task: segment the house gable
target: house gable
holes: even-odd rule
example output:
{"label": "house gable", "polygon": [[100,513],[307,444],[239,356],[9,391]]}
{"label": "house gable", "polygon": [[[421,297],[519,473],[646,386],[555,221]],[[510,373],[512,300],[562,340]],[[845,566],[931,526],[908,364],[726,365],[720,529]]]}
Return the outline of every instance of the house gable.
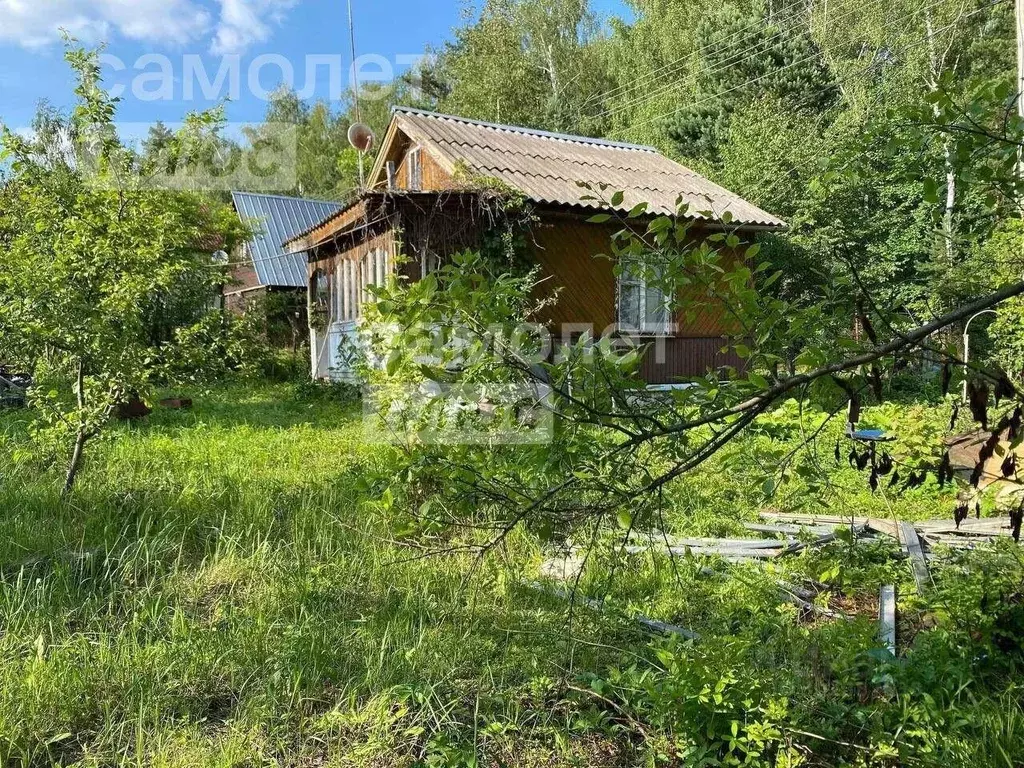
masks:
{"label": "house gable", "polygon": [[378,190],[389,189],[418,192],[442,191],[456,188],[455,175],[456,163],[432,142],[403,127],[400,120],[393,120],[369,179],[369,188]]}

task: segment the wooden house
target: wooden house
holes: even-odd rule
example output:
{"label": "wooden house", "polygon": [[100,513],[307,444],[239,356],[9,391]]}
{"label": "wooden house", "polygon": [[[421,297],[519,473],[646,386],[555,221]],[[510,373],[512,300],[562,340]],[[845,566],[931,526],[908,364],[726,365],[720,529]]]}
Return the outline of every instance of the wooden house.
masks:
{"label": "wooden house", "polygon": [[348,364],[339,352],[360,319],[367,286],[378,285],[398,269],[411,280],[422,278],[451,254],[478,244],[489,224],[474,179],[521,193],[531,208],[534,220],[527,240],[530,256],[540,267],[548,290],[558,289],[558,300],[544,319],[556,340],[573,338],[586,329],[596,334],[624,332],[653,342],[643,364],[642,376],[651,385],[671,385],[742,361],[722,351],[728,327],[724,312],[706,308],[691,318],[685,310],[670,318],[665,297],[641,280],[616,277],[611,261],[594,257],[611,252],[611,239],[622,224],[589,222],[594,214],[611,205],[586,199],[601,183],[624,195],[615,208],[625,214],[644,201],[651,215],[675,214],[678,198],[687,203],[694,219],[694,237],[705,237],[727,211],[743,236],[785,228],[782,221],[648,147],[482,122],[406,108],[396,108],[365,190],[355,201],[286,244],[291,251],[306,254],[311,301],[325,313],[325,323],[312,331],[313,374],[317,377],[346,377]]}

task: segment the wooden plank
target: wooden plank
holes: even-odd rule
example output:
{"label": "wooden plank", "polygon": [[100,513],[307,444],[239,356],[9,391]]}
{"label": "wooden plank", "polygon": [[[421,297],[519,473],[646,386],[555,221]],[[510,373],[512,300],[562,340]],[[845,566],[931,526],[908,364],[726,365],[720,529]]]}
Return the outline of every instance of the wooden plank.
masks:
{"label": "wooden plank", "polygon": [[852,620],[851,616],[833,611],[829,609],[819,606],[812,602],[813,596],[805,597],[792,591],[784,582],[779,582],[780,592],[785,600],[807,612],[816,614],[825,618],[834,619]]}
{"label": "wooden plank", "polygon": [[914,525],[923,535],[940,535],[965,539],[977,538],[1006,537],[1011,535],[1010,529],[988,528],[984,528],[978,527],[957,529],[951,525],[946,528],[924,528]]}
{"label": "wooden plank", "polygon": [[827,532],[833,532],[838,528],[850,529],[852,527],[862,533],[868,530],[876,531],[897,538],[896,522],[875,518],[856,516],[814,515],[762,512],[760,516],[764,519],[788,523],[810,529],[827,528]]}
{"label": "wooden plank", "polygon": [[849,525],[852,518],[829,515],[813,515],[789,513],[760,512],[761,519],[785,521],[798,524],[803,524],[812,526],[821,525],[835,526],[838,525]]}
{"label": "wooden plank", "polygon": [[782,580],[776,581],[780,589],[788,593],[807,601],[811,601],[815,599],[817,595],[814,591]]}
{"label": "wooden plank", "polygon": [[748,530],[759,533],[775,533],[788,536],[799,534],[805,532],[816,533],[820,535],[824,535],[833,532],[833,526],[768,525],[748,523],[743,526]]}
{"label": "wooden plank", "polygon": [[628,546],[624,550],[630,554],[640,554],[652,551],[660,552],[683,558],[688,554],[694,556],[720,556],[728,558],[755,559],[771,559],[777,557],[782,550],[777,547],[772,549],[750,549],[742,547],[715,547],[707,546],[703,547],[687,546],[680,547],[674,546],[670,547]]}
{"label": "wooden plank", "polygon": [[[776,548],[792,542],[792,540],[766,539],[685,539],[673,537],[667,537],[668,546],[677,547],[743,549],[767,549]],[[664,537],[660,543],[665,543]],[[654,543],[659,543],[656,538]]]}
{"label": "wooden plank", "polygon": [[690,538],[676,536],[656,531],[647,534],[635,532],[630,535],[630,542],[638,544],[663,547],[726,548],[758,549],[775,548],[794,542],[793,536],[782,539],[775,538],[765,539],[741,538],[716,538],[712,537]]}
{"label": "wooden plank", "polygon": [[902,521],[899,525],[900,540],[905,552],[909,556],[918,593],[922,595],[930,582],[930,577],[926,560],[919,536],[913,524]]}
{"label": "wooden plank", "polygon": [[879,615],[880,633],[880,639],[884,646],[895,656],[897,648],[896,643],[896,594],[894,585],[882,586],[880,597]]}
{"label": "wooden plank", "polygon": [[699,640],[699,634],[679,626],[647,618],[642,615],[638,615],[635,620],[650,631],[668,634],[676,634],[691,640]]}
{"label": "wooden plank", "polygon": [[867,529],[873,531],[898,539],[899,538],[898,523],[893,520],[886,520],[875,518],[870,518],[867,522]]}
{"label": "wooden plank", "polygon": [[929,546],[939,544],[947,546],[953,549],[957,549],[972,550],[995,542],[996,537],[984,536],[966,538],[943,535],[933,535],[925,532],[922,537]]}
{"label": "wooden plank", "polygon": [[1011,527],[1008,521],[1000,518],[965,519],[958,528],[953,521],[948,519],[940,520],[931,520],[915,522],[914,526],[920,530],[932,532],[952,532],[960,534],[971,534],[979,532],[996,532],[1001,533],[1010,531]]}
{"label": "wooden plank", "polygon": [[832,542],[837,538],[837,533],[831,533],[820,537],[813,541],[807,542],[797,542],[787,546],[780,551],[780,556],[786,556],[798,553],[806,549],[819,547]]}

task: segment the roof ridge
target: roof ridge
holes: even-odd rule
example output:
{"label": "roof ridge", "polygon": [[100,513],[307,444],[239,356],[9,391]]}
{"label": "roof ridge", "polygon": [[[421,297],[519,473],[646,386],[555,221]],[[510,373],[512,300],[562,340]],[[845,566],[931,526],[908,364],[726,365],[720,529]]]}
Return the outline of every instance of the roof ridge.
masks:
{"label": "roof ridge", "polygon": [[330,200],[315,198],[298,197],[287,195],[251,192],[240,190],[231,190],[230,194],[233,198],[237,195],[243,196],[285,200],[308,203],[332,205],[342,207],[344,203],[334,200]]}
{"label": "roof ridge", "polygon": [[448,120],[470,125],[550,139],[588,145],[661,154],[655,147],[628,143],[599,138],[553,132],[521,126],[489,122],[399,105],[395,105],[391,108],[393,114],[400,113],[432,118]]}

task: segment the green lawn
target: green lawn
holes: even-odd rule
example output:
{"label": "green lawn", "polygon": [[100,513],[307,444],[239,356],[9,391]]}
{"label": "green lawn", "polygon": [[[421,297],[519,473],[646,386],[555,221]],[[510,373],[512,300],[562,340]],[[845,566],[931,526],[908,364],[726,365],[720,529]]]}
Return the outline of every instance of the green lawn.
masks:
{"label": "green lawn", "polygon": [[[542,552],[525,532],[482,561],[461,554],[425,558],[417,540],[403,540],[362,482],[394,466],[388,449],[365,442],[360,408],[298,399],[289,385],[227,386],[197,397],[192,412],[159,411],[142,423],[122,426],[92,451],[71,504],[59,501],[59,476],[36,465],[27,449],[24,413],[0,415],[0,755],[4,765],[352,765],[533,766],[679,764],[746,754],[754,765],[852,765],[879,752],[878,765],[1021,765],[1024,757],[1019,689],[1006,677],[1017,669],[1018,648],[1002,648],[1004,623],[1021,617],[983,605],[995,594],[1010,606],[1021,563],[1010,550],[941,572],[933,599],[911,595],[909,572],[885,547],[844,545],[798,558],[771,579],[762,570],[640,556],[613,565],[607,548],[596,553],[581,589],[609,599],[600,614],[530,589]],[[902,586],[907,653],[899,664],[879,658],[870,603],[853,622],[805,621],[778,597],[773,578],[803,575],[834,581],[855,608],[891,580]],[[737,517],[753,518],[763,497],[744,488],[742,471],[716,465],[680,485],[669,504],[675,531],[723,533],[735,530]],[[868,493],[856,472],[834,469],[840,502],[911,516],[940,516],[949,496],[933,489],[890,500]],[[651,638],[629,618],[639,613],[693,627],[705,637],[695,644]],[[748,449],[766,461],[787,445],[785,436],[751,435]],[[797,480],[771,502],[792,509],[802,495]],[[902,764],[884,756],[887,749],[913,758]]]}

